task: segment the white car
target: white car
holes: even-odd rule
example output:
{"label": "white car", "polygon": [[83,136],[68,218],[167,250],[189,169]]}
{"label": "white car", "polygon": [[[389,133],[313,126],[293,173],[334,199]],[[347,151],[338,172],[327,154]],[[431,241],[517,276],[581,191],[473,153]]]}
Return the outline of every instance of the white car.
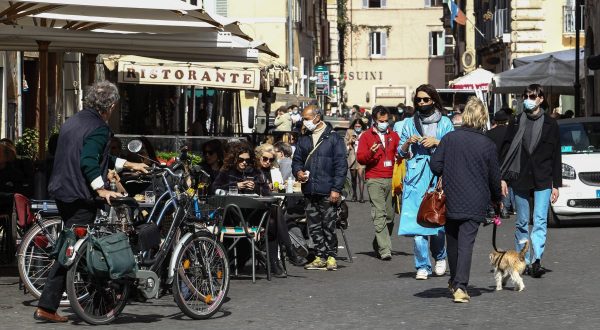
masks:
{"label": "white car", "polygon": [[590,117],[588,118],[576,118],[559,120],[562,160],[562,167],[563,187],[559,188],[559,197],[556,203],[552,205],[548,220],[549,226],[558,226],[562,223],[570,222],[576,220],[587,220],[600,219],[600,117]]}

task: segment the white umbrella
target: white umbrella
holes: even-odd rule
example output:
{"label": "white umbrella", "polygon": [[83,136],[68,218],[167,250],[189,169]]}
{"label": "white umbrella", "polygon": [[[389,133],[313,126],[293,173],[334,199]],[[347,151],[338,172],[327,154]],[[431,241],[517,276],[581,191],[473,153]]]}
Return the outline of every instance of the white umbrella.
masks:
{"label": "white umbrella", "polygon": [[[530,63],[501,73],[494,76],[491,89],[495,93],[520,93],[531,84],[540,84],[548,94],[556,93],[563,94],[574,94],[574,83],[575,61],[562,61],[557,59],[550,55],[548,58]],[[583,69],[580,72],[580,79],[584,78]],[[583,64],[579,67],[583,68]]]}
{"label": "white umbrella", "polygon": [[489,71],[482,68],[477,68],[477,69],[469,73],[450,82],[450,87],[454,89],[480,89],[487,90],[490,83],[494,75],[493,73]]}

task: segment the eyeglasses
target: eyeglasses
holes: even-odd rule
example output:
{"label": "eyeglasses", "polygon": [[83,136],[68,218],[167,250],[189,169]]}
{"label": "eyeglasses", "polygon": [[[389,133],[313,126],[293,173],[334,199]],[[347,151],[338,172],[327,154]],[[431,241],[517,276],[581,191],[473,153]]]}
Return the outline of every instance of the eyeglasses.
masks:
{"label": "eyeglasses", "polygon": [[275,158],[271,158],[265,157],[263,155],[262,160],[264,162],[268,162],[266,161],[270,162],[273,162]]}
{"label": "eyeglasses", "polygon": [[523,98],[525,99],[529,98],[531,100],[537,100],[535,99],[539,96],[536,94],[523,94]]}
{"label": "eyeglasses", "polygon": [[430,97],[426,97],[420,98],[422,97],[415,97],[415,99],[416,103],[420,103],[421,101],[425,103],[427,103],[431,101],[431,98]]}
{"label": "eyeglasses", "polygon": [[238,157],[238,163],[248,163],[250,162],[250,158],[248,158]]}

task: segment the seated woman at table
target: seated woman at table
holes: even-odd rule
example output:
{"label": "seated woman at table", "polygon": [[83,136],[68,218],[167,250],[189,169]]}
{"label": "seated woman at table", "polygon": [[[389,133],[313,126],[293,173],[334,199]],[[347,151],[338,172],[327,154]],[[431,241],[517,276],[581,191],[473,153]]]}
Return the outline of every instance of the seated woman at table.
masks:
{"label": "seated woman at table", "polygon": [[214,194],[216,190],[221,189],[227,192],[230,186],[237,186],[239,194],[250,194],[269,195],[270,191],[268,183],[264,180],[260,180],[261,172],[256,170],[252,165],[253,164],[252,151],[248,144],[241,142],[237,142],[230,146],[229,151],[225,156],[223,165],[220,171],[212,185],[212,193]]}
{"label": "seated woman at table", "polygon": [[280,171],[275,157],[275,153],[273,145],[265,143],[255,148],[256,168],[260,171],[267,182],[271,190],[274,190],[274,182],[278,182],[279,185],[282,185],[284,181],[282,175]]}
{"label": "seated woman at table", "polygon": [[209,186],[208,191],[212,191],[212,184],[215,180],[218,175],[223,164],[224,158],[223,146],[220,140],[214,139],[208,141],[202,145],[202,150],[203,160],[201,164],[202,169],[210,175],[210,178],[207,178],[207,182]]}

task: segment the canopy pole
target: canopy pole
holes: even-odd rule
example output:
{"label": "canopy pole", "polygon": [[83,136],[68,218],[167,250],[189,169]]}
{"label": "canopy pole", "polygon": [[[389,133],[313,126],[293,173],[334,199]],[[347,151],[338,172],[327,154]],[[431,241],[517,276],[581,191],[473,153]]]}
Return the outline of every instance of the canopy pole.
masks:
{"label": "canopy pole", "polygon": [[581,0],[576,0],[575,9],[575,40],[575,81],[574,85],[575,95],[575,116],[581,116],[581,106],[580,102],[581,96],[579,71],[580,69],[580,62],[579,64],[580,56],[580,51],[579,53],[580,45],[580,28],[582,24],[581,19]]}
{"label": "canopy pole", "polygon": [[48,120],[47,116],[48,108],[48,51],[50,42],[46,41],[37,41],[39,53],[39,84],[40,88],[39,93],[39,108],[37,112],[36,124],[37,124],[39,132],[38,149],[38,159],[42,160],[45,159],[46,143]]}

